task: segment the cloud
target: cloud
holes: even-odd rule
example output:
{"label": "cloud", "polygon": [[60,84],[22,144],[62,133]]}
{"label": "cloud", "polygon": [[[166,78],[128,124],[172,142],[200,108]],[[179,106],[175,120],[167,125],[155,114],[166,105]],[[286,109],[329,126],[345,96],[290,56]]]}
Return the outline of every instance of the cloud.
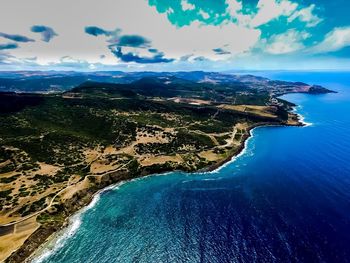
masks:
{"label": "cloud", "polygon": [[[164,57],[164,53],[160,52],[156,49],[151,47],[151,41],[142,36],[138,35],[121,35],[121,30],[117,29],[114,31],[108,31],[99,27],[92,26],[88,27],[85,27],[85,32],[91,35],[96,36],[105,35],[103,36],[111,37],[106,41],[109,43],[108,47],[114,56],[121,60],[123,62],[133,62],[143,64],[166,63],[173,62],[175,59],[168,59]],[[153,55],[147,57],[138,55],[134,52],[122,52],[122,47],[133,48],[135,52],[140,49],[146,49]]]}
{"label": "cloud", "polygon": [[201,56],[193,58],[193,61],[200,62],[205,62],[209,60],[207,58],[203,56]]}
{"label": "cloud", "polygon": [[58,36],[56,32],[50,27],[49,27],[42,25],[35,25],[31,27],[31,31],[35,33],[40,33],[42,37],[42,40],[46,42],[49,42],[53,37]]}
{"label": "cloud", "polygon": [[120,42],[120,37],[119,35],[121,31],[121,29],[117,28],[114,30],[106,30],[100,27],[94,26],[89,26],[85,27],[85,33],[96,37],[99,36],[103,36],[108,37],[108,42],[113,44],[115,45]]}
{"label": "cloud", "polygon": [[195,9],[195,5],[192,4],[185,0],[182,0],[181,2],[181,6],[183,11],[188,11],[193,10]]}
{"label": "cloud", "polygon": [[232,53],[221,48],[216,48],[212,50],[218,55],[228,55]]}
{"label": "cloud", "polygon": [[86,27],[85,28],[85,33],[95,36],[105,35],[106,36],[111,36],[113,33],[113,31],[108,31],[96,26],[88,26]]}
{"label": "cloud", "polygon": [[143,64],[165,63],[169,63],[174,61],[174,59],[169,59],[165,58],[163,53],[158,53],[154,55],[151,57],[142,57],[138,55],[131,52],[123,53],[121,47],[117,47],[115,50],[115,48],[111,48],[112,53],[118,58],[124,62],[133,62]]}
{"label": "cloud", "polygon": [[52,63],[55,67],[62,68],[72,68],[72,67],[85,70],[88,69],[92,70],[96,67],[92,64],[91,64],[84,60],[75,59],[69,56],[63,56],[59,61],[58,63]]}
{"label": "cloud", "polygon": [[[259,27],[281,18],[286,18],[288,23],[290,23],[297,20],[303,23],[308,27],[314,27],[320,23],[323,20],[315,14],[316,8],[315,4],[311,4],[309,7],[304,7],[296,2],[289,0],[259,0],[257,7],[257,12],[255,15],[241,16],[243,22],[247,25],[255,27]],[[288,25],[286,22],[285,24],[287,27]]]}
{"label": "cloud", "polygon": [[275,55],[291,53],[305,48],[303,41],[309,38],[310,36],[311,35],[304,31],[300,32],[294,29],[291,29],[281,34],[273,35],[269,40],[265,40],[265,44],[263,46],[263,50],[267,53],[273,54]]}
{"label": "cloud", "polygon": [[0,37],[2,37],[13,41],[20,42],[33,42],[36,41],[25,36],[20,35],[16,35],[8,34],[0,32]]}
{"label": "cloud", "polygon": [[187,55],[181,56],[179,60],[179,61],[184,62],[189,61],[192,56],[193,58],[193,54],[189,54]]}
{"label": "cloud", "polygon": [[10,63],[9,59],[13,57],[13,56],[3,52],[0,52],[0,64],[8,64]]}
{"label": "cloud", "polygon": [[267,23],[273,20],[282,16],[286,16],[287,17],[291,15],[297,9],[298,5],[298,4],[292,2],[287,0],[280,0],[282,1],[274,0],[259,0],[258,4],[257,5],[258,10],[257,14],[253,17],[251,21],[249,21],[250,26],[257,27],[258,27]]}
{"label": "cloud", "polygon": [[158,53],[158,50],[153,48],[151,48],[147,50],[149,51],[147,52],[154,53]]}
{"label": "cloud", "polygon": [[6,44],[0,44],[0,50],[13,49],[19,48],[17,47],[19,46],[15,43],[10,43]]}
{"label": "cloud", "polygon": [[308,50],[312,53],[323,53],[332,52],[340,50],[345,47],[350,46],[350,26],[348,27],[339,27],[335,28],[325,36],[324,40],[320,42],[320,43],[313,47]]}
{"label": "cloud", "polygon": [[150,43],[150,41],[143,37],[138,35],[122,35],[119,40],[116,44],[116,45],[121,46],[133,47],[144,48],[149,47]]}
{"label": "cloud", "polygon": [[291,22],[295,20],[295,19],[299,19],[300,21],[305,23],[307,27],[313,27],[317,25],[323,20],[313,13],[315,9],[315,5],[314,4],[310,5],[310,6],[294,12],[288,19],[288,22]]}
{"label": "cloud", "polygon": [[201,15],[204,20],[208,20],[210,17],[209,13],[206,12],[201,9],[199,11],[200,16]]}
{"label": "cloud", "polygon": [[12,55],[7,53],[1,53],[0,51],[0,65],[1,65],[5,66],[7,70],[21,70],[24,68],[30,67],[37,68],[38,65],[35,60],[37,59],[35,58],[27,58],[19,59]]}

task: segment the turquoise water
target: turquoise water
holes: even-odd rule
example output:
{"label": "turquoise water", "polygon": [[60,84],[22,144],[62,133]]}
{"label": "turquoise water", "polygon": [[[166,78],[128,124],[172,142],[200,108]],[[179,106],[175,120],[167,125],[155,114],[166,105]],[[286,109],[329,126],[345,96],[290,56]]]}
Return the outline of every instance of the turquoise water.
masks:
{"label": "turquoise water", "polygon": [[331,89],[339,91],[339,94],[315,95],[292,94],[284,97],[300,106],[298,110],[312,126],[305,127],[269,127],[254,129],[252,138],[248,139],[246,151],[234,161],[215,172],[204,174],[188,174],[176,172],[161,176],[152,176],[121,185],[115,189],[105,192],[83,213],[74,217],[73,223],[58,240],[52,242],[37,261],[48,262],[228,262],[350,262],[350,77],[349,73],[261,73],[254,73],[278,79],[291,80],[322,84]]}

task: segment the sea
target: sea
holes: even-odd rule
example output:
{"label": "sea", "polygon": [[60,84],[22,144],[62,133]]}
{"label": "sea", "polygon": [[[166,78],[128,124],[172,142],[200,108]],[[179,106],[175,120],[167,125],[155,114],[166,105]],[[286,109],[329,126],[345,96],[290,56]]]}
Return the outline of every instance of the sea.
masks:
{"label": "sea", "polygon": [[143,262],[147,263],[170,262],[194,262],[222,263],[231,262],[333,262],[337,263],[350,262],[350,72],[270,72],[254,72],[253,74],[281,80],[297,81],[321,85],[338,92],[324,95],[290,94],[282,97],[298,105],[295,110],[304,117],[306,127],[262,127],[254,129],[244,151],[237,157],[213,172],[192,174],[179,172],[151,176],[119,184],[96,196],[93,203],[71,218],[70,224],[40,250],[32,262],[68,263],[79,262]]}

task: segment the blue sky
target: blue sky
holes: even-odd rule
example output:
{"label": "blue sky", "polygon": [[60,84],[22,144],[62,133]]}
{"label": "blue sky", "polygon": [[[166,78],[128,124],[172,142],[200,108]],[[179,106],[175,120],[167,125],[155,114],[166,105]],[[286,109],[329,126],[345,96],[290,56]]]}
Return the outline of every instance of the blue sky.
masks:
{"label": "blue sky", "polygon": [[226,70],[245,69],[249,70],[284,69],[350,69],[350,19],[348,13],[350,2],[345,0],[219,0],[65,0],[2,0],[2,13],[0,17],[0,70],[20,70],[24,69],[41,70],[122,70],[126,71],[143,70],[167,71],[176,70]]}

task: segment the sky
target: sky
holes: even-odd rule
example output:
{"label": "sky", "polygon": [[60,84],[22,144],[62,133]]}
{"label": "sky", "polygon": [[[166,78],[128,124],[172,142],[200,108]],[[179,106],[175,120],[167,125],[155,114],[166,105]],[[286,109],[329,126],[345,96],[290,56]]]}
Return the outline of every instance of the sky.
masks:
{"label": "sky", "polygon": [[346,0],[97,0],[1,0],[0,31],[0,70],[65,70],[88,71],[110,70],[133,71],[167,71],[190,70],[222,71],[229,70],[321,70],[325,69],[342,70],[350,70],[350,18],[348,12],[350,8],[350,1]]}

